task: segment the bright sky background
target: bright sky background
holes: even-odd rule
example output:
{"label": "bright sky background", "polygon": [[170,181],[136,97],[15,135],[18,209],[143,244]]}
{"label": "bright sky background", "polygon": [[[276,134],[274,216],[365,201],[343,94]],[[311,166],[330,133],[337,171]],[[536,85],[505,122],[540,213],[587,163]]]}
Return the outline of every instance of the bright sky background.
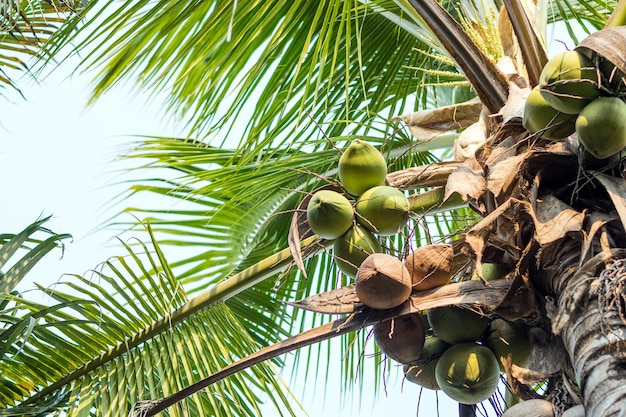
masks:
{"label": "bright sky background", "polygon": [[[45,225],[58,233],[71,233],[75,239],[68,243],[62,260],[58,250],[49,255],[28,275],[28,281],[21,286],[22,291],[33,288],[32,281],[45,285],[53,283],[64,273],[84,273],[109,257],[124,253],[113,238],[117,232],[111,229],[98,229],[101,224],[125,207],[125,203],[110,204],[127,187],[115,184],[123,179],[117,171],[124,167],[114,158],[127,149],[134,135],[161,135],[184,136],[183,125],[165,116],[158,100],[147,105],[145,97],[129,92],[130,88],[119,87],[107,94],[90,108],[86,108],[92,74],[69,74],[77,62],[69,61],[39,84],[27,79],[18,82],[27,100],[10,93],[10,100],[0,99],[0,176],[3,180],[2,199],[0,206],[0,232],[18,232],[41,216],[54,215]],[[402,383],[401,379],[387,381],[386,394],[382,391],[375,400],[366,382],[362,404],[340,404],[338,393],[329,391],[323,399],[323,380],[315,387],[304,376],[289,384],[312,417],[386,417],[415,416],[420,387],[410,383]],[[437,402],[433,391],[423,390],[421,416],[434,416]],[[457,404],[439,394],[439,411],[441,416],[457,415]],[[339,368],[342,354],[337,350],[333,367]]]}

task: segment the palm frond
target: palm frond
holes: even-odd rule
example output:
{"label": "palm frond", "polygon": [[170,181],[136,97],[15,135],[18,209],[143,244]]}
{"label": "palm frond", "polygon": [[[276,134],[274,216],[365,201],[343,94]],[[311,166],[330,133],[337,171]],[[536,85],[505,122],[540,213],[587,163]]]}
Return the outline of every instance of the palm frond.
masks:
{"label": "palm frond", "polygon": [[574,44],[579,43],[580,29],[588,34],[594,30],[598,30],[604,27],[612,11],[614,10],[618,0],[578,0],[574,1],[558,0],[544,0],[540,8],[546,15],[546,23],[563,22],[569,35]]}
{"label": "palm frond", "polygon": [[[20,282],[42,257],[54,249],[60,247],[62,250],[64,246],[62,241],[72,237],[68,234],[57,234],[44,227],[43,224],[51,218],[47,217],[36,221],[17,234],[9,234],[11,233],[0,234],[0,293],[9,293],[13,291]],[[27,252],[18,260],[13,259],[15,255],[24,250]],[[37,237],[40,233],[49,236],[44,239]],[[3,268],[7,272],[2,272]]]}
{"label": "palm frond", "polygon": [[[34,412],[48,406],[55,415],[89,415],[96,409],[112,416],[126,415],[134,403],[168,395],[238,359],[243,352],[250,353],[258,349],[245,328],[226,306],[218,304],[207,310],[193,314],[177,324],[167,325],[171,312],[187,303],[186,294],[173,274],[156,243],[152,240],[152,248],[140,243],[136,250],[125,244],[127,255],[113,258],[102,265],[88,277],[74,275],[68,276],[51,288],[40,288],[43,294],[55,301],[50,306],[4,293],[5,313],[0,317],[4,336],[21,332],[22,337],[17,341],[1,337],[4,354],[0,362],[0,400],[3,408],[14,409],[13,414]],[[259,415],[260,392],[271,392],[279,414],[293,415],[292,399],[277,379],[270,365],[266,364],[244,375],[229,380],[213,391],[190,398],[184,408],[194,415]],[[131,346],[124,343],[137,334],[142,342]],[[164,328],[153,329],[154,322],[164,321]],[[112,349],[119,352],[102,361]],[[183,411],[173,410],[172,415],[183,415]]]}
{"label": "palm frond", "polygon": [[[258,157],[258,151],[270,144],[288,143],[293,136],[304,134],[310,125],[308,115],[323,125],[330,121],[368,120],[369,115],[387,113],[390,117],[399,113],[398,109],[414,108],[418,104],[406,99],[411,95],[419,95],[420,74],[404,67],[431,67],[423,62],[429,58],[417,54],[412,48],[429,49],[433,47],[418,38],[419,33],[405,30],[382,11],[405,20],[399,7],[391,2],[379,2],[386,7],[383,11],[373,2],[356,3],[337,0],[318,3],[292,3],[259,1],[242,4],[223,0],[177,5],[163,0],[158,2],[97,2],[102,11],[92,14],[77,32],[66,31],[65,36],[78,36],[81,32],[90,31],[90,36],[76,47],[85,54],[85,65],[92,67],[103,65],[95,86],[94,97],[98,97],[120,81],[132,79],[154,92],[168,91],[168,107],[189,120],[191,132],[203,134],[223,130],[218,139],[233,141],[227,134],[243,130],[241,147],[248,159]],[[346,130],[346,123],[336,123],[329,127],[328,136],[340,136]],[[68,41],[60,36],[56,41],[59,46]]]}
{"label": "palm frond", "polygon": [[0,2],[0,96],[4,96],[3,91],[10,89],[20,92],[19,88],[14,79],[16,74],[23,72],[31,72],[29,60],[40,55],[45,44],[55,32],[66,22],[77,19],[81,4],[72,0],[41,0],[37,1],[27,0],[17,1],[9,0]]}

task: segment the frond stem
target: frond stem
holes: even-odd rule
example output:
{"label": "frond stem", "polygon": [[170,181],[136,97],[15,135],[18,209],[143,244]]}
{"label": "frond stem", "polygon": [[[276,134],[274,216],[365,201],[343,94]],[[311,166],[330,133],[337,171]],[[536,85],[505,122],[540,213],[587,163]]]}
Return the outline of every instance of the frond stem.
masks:
{"label": "frond stem", "polygon": [[462,27],[436,0],[408,0],[411,5],[417,12],[457,63],[483,103],[492,114],[497,113],[504,105],[508,96],[508,83],[506,77],[496,66],[477,46],[469,37]]}

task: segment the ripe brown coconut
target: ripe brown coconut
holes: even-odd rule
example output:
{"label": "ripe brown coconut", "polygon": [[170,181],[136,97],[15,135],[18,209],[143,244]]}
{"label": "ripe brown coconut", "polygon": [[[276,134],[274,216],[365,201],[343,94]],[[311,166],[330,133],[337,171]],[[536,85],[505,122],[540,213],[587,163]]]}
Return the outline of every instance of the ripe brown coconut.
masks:
{"label": "ripe brown coconut", "polygon": [[415,361],[420,357],[424,345],[425,337],[425,330],[421,319],[419,313],[405,315],[373,325],[373,331],[374,339],[382,352],[395,361],[404,364]]}
{"label": "ripe brown coconut", "polygon": [[377,309],[386,309],[397,307],[409,298],[412,288],[410,275],[400,260],[391,255],[379,253],[375,253],[370,255],[366,258],[358,269],[356,276],[356,294],[360,301],[370,307]]}
{"label": "ripe brown coconut", "polygon": [[450,283],[452,263],[454,254],[452,245],[446,244],[435,244],[420,247],[414,250],[407,258],[404,263],[411,276],[414,290],[419,291],[423,291]]}
{"label": "ripe brown coconut", "polygon": [[[552,402],[542,399],[531,399],[529,400],[523,401],[513,405],[505,410],[501,417],[555,417],[553,406]],[[564,412],[560,417],[567,417]],[[584,417],[584,415],[578,417]]]}
{"label": "ripe brown coconut", "polygon": [[464,342],[473,342],[478,340],[483,337],[488,327],[489,323],[488,317],[479,314],[466,308],[454,306],[448,306],[428,309],[428,320],[435,334],[448,343],[453,344]]}

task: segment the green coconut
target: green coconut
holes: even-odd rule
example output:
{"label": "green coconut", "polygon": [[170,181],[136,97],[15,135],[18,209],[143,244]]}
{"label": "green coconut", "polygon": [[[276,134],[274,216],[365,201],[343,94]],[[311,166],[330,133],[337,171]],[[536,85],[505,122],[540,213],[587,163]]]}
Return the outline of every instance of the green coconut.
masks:
{"label": "green coconut", "polygon": [[500,380],[498,361],[489,348],[475,343],[461,343],[452,346],[446,350],[438,360],[435,371],[436,380],[441,390],[454,400],[463,404],[476,404],[489,398],[495,391]]}
{"label": "green coconut", "polygon": [[[482,271],[482,276],[485,281],[489,281],[501,279],[505,277],[512,269],[506,265],[498,263],[481,263]],[[481,279],[477,273],[478,272],[474,272],[471,277],[472,280],[479,280]]]}
{"label": "green coconut", "polygon": [[390,186],[381,185],[373,187],[365,191],[359,198],[355,207],[357,214],[357,220],[364,226],[371,231],[380,235],[388,236],[398,233],[406,224],[409,218],[409,201],[402,191]]}
{"label": "green coconut", "polygon": [[594,100],[582,109],[576,120],[576,131],[579,141],[588,152],[597,159],[606,159],[620,152],[626,145],[626,104],[622,99],[615,97],[602,97]]}
{"label": "green coconut", "polygon": [[432,335],[433,333],[429,322],[428,321],[427,314],[428,310],[420,310],[418,314],[424,326],[427,335]]}
{"label": "green coconut", "polygon": [[424,346],[418,360],[405,365],[403,369],[406,379],[411,382],[415,383],[425,388],[433,390],[439,390],[440,388],[436,381],[435,372],[436,366],[439,359],[443,353],[450,345],[445,342],[435,335],[425,337]]}
{"label": "green coconut", "polygon": [[551,58],[544,67],[540,75],[539,86],[541,94],[552,108],[563,113],[572,114],[577,114],[592,100],[598,97],[600,93],[598,82],[597,72],[593,62],[587,57],[579,52],[573,50],[560,53]]}
{"label": "green coconut", "polygon": [[531,91],[526,100],[522,122],[524,128],[531,133],[535,133],[539,132],[542,138],[554,140],[562,139],[574,133],[576,116],[571,114],[562,113],[552,107],[546,100],[541,93],[538,86]]}
{"label": "green coconut", "polygon": [[402,316],[373,325],[373,331],[374,339],[380,350],[390,358],[400,363],[405,364],[415,361],[420,357],[425,343],[425,330],[418,313],[415,313]]}
{"label": "green coconut", "polygon": [[361,263],[372,253],[382,252],[382,247],[374,234],[360,225],[356,224],[349,228],[347,232],[335,240],[333,244],[333,254],[334,260],[339,269],[347,276],[354,278]]}
{"label": "green coconut", "polygon": [[307,221],[312,231],[319,236],[325,239],[336,239],[345,233],[352,226],[354,218],[354,213],[353,208],[349,200],[343,195],[337,192],[330,190],[320,190],[312,196],[307,207]]}
{"label": "green coconut", "polygon": [[340,158],[338,166],[338,172],[340,181],[347,192],[353,195],[358,196],[370,188],[385,184],[387,171],[387,165],[384,157],[379,150],[369,143],[363,140],[355,139],[344,151]]}
{"label": "green coconut", "polygon": [[489,325],[489,321],[488,317],[474,312],[468,309],[455,306],[447,306],[443,307],[433,308],[428,310],[428,320],[435,334],[445,341],[450,344],[455,344],[465,342],[473,342],[479,340],[485,333]]}
{"label": "green coconut", "polygon": [[382,253],[373,253],[362,262],[357,271],[355,286],[356,295],[362,303],[372,308],[379,309],[387,309],[397,307],[408,299],[412,290],[412,282],[409,274],[401,261],[394,256]]}
{"label": "green coconut", "polygon": [[[512,363],[522,367],[526,367],[530,358],[531,344],[526,327],[521,323],[507,321],[501,318],[496,318],[490,322],[484,341],[484,345],[491,349],[496,358],[510,358]],[[499,359],[501,369],[504,370],[502,363]]]}

